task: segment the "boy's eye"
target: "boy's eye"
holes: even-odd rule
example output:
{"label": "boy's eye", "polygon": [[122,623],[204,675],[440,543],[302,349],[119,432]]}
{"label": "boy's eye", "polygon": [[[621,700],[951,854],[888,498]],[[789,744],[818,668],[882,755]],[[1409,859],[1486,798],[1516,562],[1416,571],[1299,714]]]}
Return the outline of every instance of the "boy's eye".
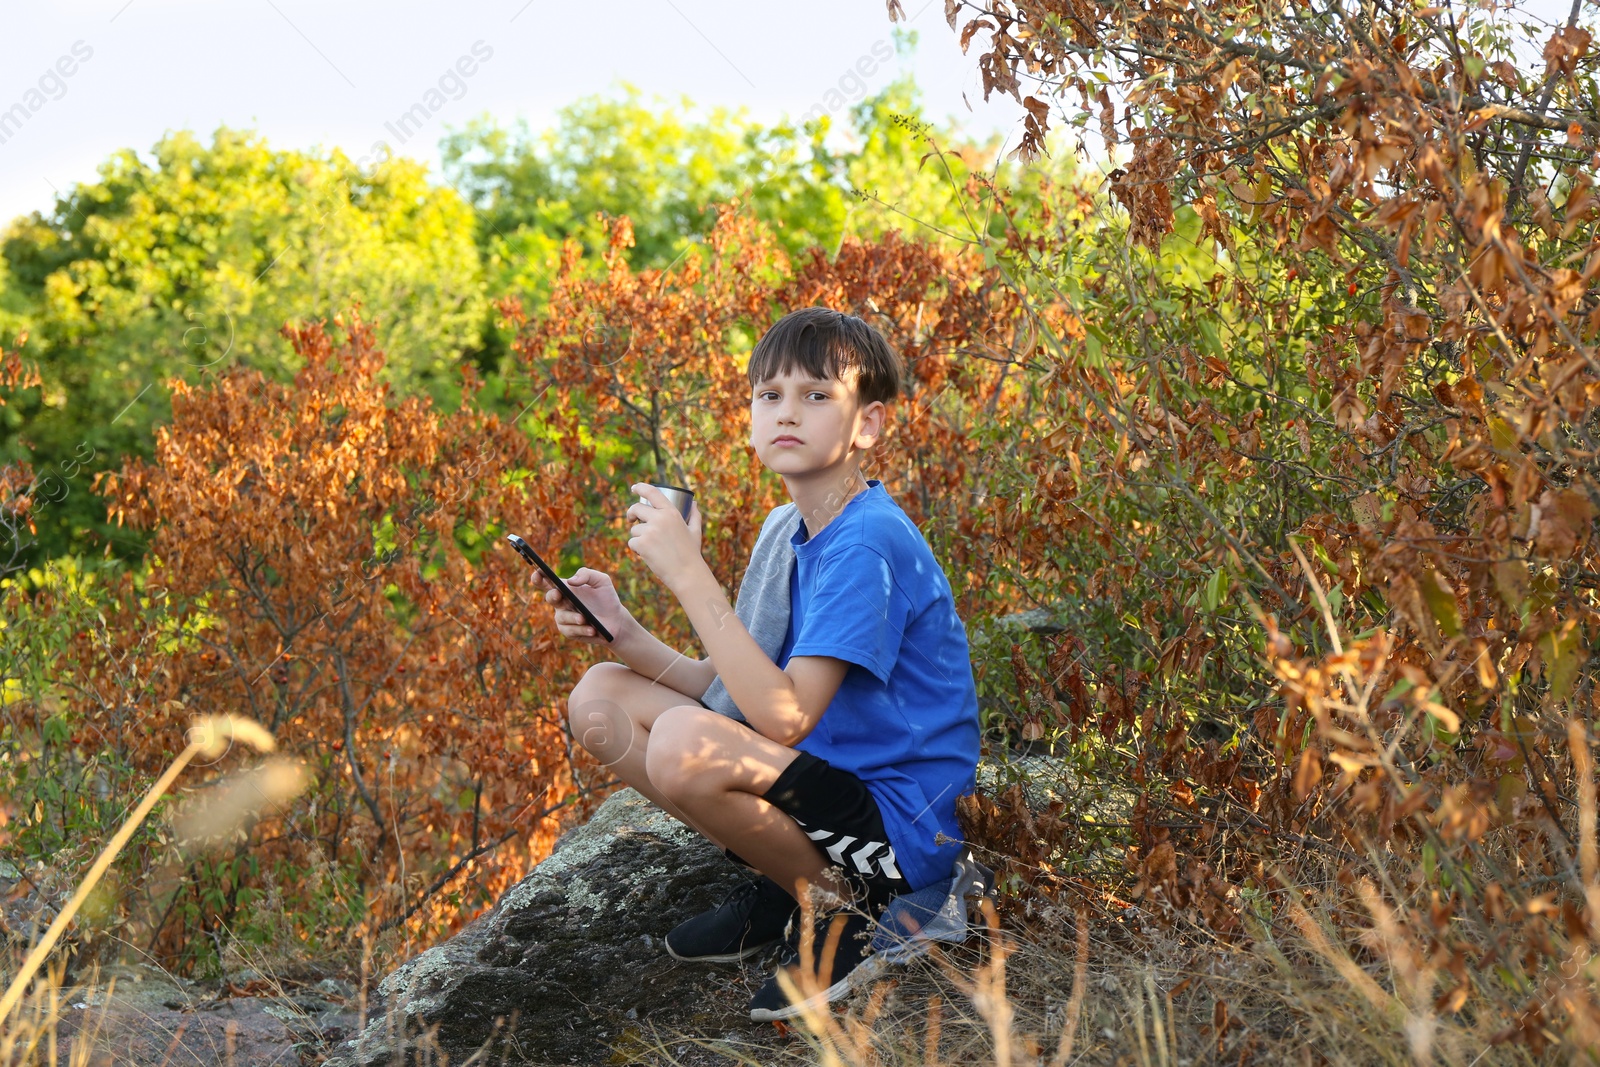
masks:
{"label": "boy's eye", "polygon": [[[777,398],[779,394],[773,390],[763,390],[754,395],[757,400],[764,400]],[[825,400],[830,399],[832,395],[827,392],[818,390],[813,390],[806,394],[807,399],[818,398]]]}

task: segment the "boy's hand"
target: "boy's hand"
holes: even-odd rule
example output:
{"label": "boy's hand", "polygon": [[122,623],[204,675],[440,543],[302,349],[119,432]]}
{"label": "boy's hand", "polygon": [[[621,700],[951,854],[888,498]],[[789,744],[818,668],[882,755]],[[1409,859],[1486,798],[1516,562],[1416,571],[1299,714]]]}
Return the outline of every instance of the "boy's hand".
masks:
{"label": "boy's hand", "polygon": [[[579,568],[573,575],[564,579],[566,584],[613,635],[619,640],[632,616],[622,606],[609,575],[587,568]],[[545,591],[544,599],[555,607],[554,617],[558,630],[563,636],[589,644],[608,645],[580,613],[571,606],[559,590],[537,569],[531,574],[534,587]]]}
{"label": "boy's hand", "polygon": [[685,523],[681,515],[660,490],[646,482],[631,485],[631,490],[651,503],[634,502],[625,513],[635,524],[630,530],[628,545],[670,589],[675,590],[684,579],[706,568],[701,552],[702,521],[697,502],[692,502],[689,523]]}

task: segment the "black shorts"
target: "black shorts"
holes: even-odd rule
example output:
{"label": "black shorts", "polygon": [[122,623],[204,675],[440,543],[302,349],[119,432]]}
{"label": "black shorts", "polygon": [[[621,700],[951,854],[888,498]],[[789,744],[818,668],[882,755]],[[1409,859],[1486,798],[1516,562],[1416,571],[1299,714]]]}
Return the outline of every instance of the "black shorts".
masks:
{"label": "black shorts", "polygon": [[880,906],[896,895],[912,892],[912,887],[899,870],[876,801],[860,778],[809,753],[800,752],[763,797],[795,820],[831,862],[841,868],[853,887],[864,895],[869,903]]}

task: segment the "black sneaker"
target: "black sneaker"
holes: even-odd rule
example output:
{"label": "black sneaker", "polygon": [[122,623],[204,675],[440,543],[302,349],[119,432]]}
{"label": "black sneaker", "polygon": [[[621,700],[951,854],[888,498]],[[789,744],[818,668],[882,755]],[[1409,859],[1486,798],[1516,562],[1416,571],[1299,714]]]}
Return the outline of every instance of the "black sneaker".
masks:
{"label": "black sneaker", "polygon": [[669,954],[678,960],[708,962],[738,962],[760,953],[782,937],[792,915],[798,911],[798,904],[777,882],[763,876],[760,880],[746,883],[735,889],[723,903],[708,911],[682,922],[666,935],[665,942]]}
{"label": "black sneaker", "polygon": [[[850,994],[853,982],[866,977],[873,972],[870,944],[874,922],[858,911],[843,910],[822,914],[815,924],[809,974],[800,950],[800,921],[797,917],[782,950],[776,970],[750,1001],[750,1017],[757,1022],[785,1020],[799,1014],[808,1007],[827,1005]],[[799,988],[800,1001],[792,1002],[779,983],[778,974],[786,971]]]}

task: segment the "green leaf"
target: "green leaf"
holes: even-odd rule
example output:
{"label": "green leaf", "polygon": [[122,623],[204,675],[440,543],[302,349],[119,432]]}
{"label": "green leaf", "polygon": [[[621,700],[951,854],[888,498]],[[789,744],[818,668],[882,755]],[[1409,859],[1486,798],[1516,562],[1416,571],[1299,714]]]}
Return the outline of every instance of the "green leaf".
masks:
{"label": "green leaf", "polygon": [[60,716],[52,716],[45,720],[42,731],[44,740],[48,743],[65,743],[69,741],[71,736],[70,728],[66,720]]}
{"label": "green leaf", "polygon": [[1084,341],[1086,353],[1086,358],[1085,362],[1092,366],[1100,366],[1103,362],[1103,351],[1108,342],[1105,334],[1099,327],[1085,322],[1086,335]]}
{"label": "green leaf", "polygon": [[1444,576],[1433,570],[1425,570],[1418,582],[1432,614],[1442,633],[1448,637],[1460,636],[1462,629],[1458,605],[1454,590]]}
{"label": "green leaf", "polygon": [[1415,684],[1408,679],[1401,678],[1393,685],[1383,698],[1386,703],[1398,699],[1413,688]]}
{"label": "green leaf", "polygon": [[1516,429],[1506,419],[1496,416],[1490,416],[1489,423],[1491,442],[1493,449],[1504,451],[1515,451],[1518,446],[1518,435]]}
{"label": "green leaf", "polygon": [[1219,567],[1209,578],[1204,587],[1202,602],[1206,612],[1214,611],[1219,606],[1227,592],[1230,582],[1230,578],[1225,568]]}
{"label": "green leaf", "polygon": [[1547,701],[1554,704],[1564,701],[1571,693],[1582,665],[1586,657],[1582,642],[1582,632],[1577,619],[1569,619],[1559,629],[1547,633],[1540,638],[1540,650],[1544,658],[1546,675],[1549,685]]}

